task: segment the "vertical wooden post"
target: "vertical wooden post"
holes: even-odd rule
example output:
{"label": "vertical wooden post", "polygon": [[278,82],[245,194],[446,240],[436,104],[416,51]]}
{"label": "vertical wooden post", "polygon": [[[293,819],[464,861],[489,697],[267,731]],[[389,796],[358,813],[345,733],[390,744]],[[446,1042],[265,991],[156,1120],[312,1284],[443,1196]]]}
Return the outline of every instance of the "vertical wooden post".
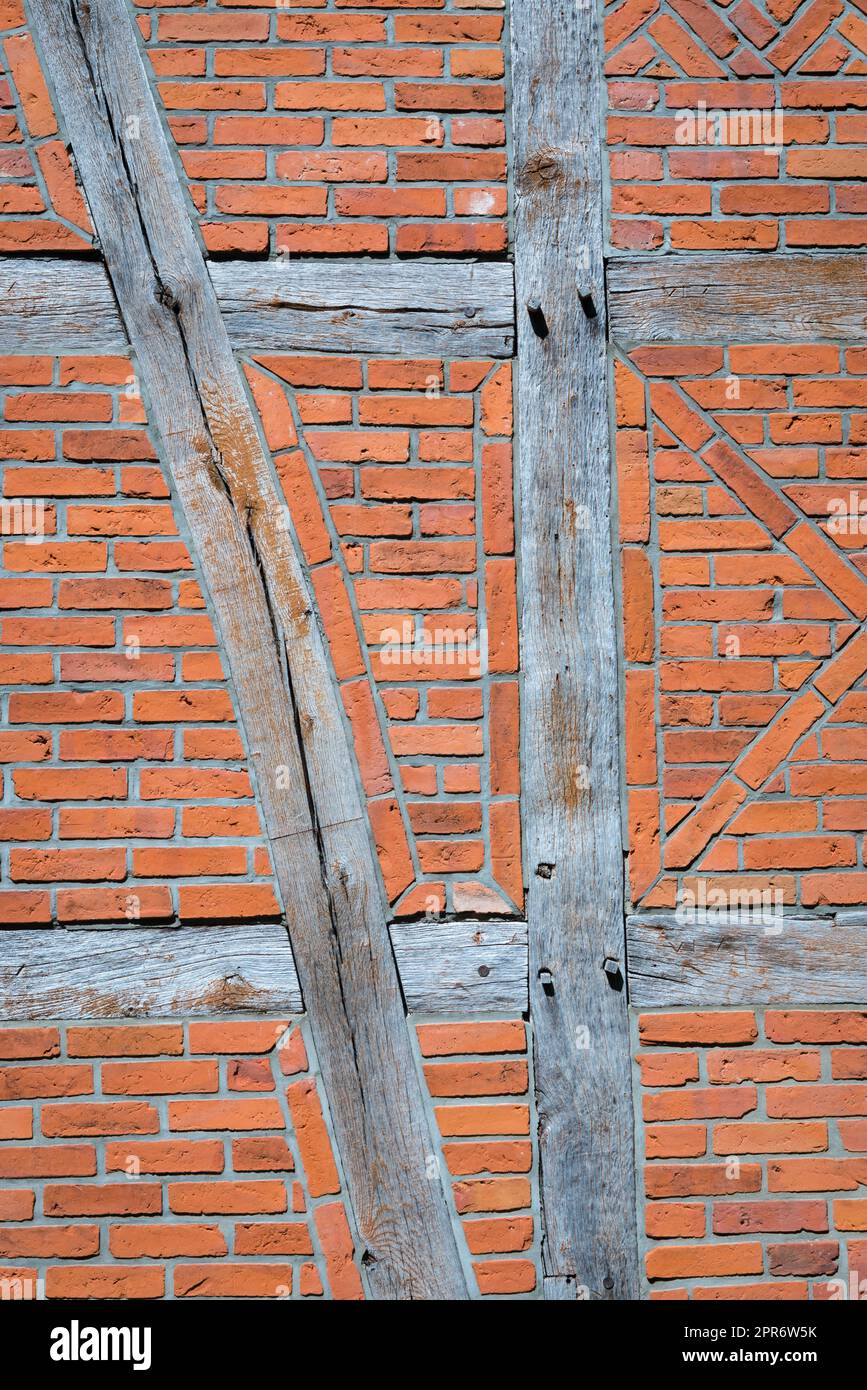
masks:
{"label": "vertical wooden post", "polygon": [[543,1214],[543,1275],[545,1297],[630,1299],[638,1296],[632,1109],[624,950],[623,858],[620,813],[617,646],[612,559],[600,121],[601,49],[596,0],[514,0],[512,14],[516,215],[515,221],[518,372],[516,431],[520,454],[523,683],[523,776],[530,954],[530,1000],[534,1028]]}

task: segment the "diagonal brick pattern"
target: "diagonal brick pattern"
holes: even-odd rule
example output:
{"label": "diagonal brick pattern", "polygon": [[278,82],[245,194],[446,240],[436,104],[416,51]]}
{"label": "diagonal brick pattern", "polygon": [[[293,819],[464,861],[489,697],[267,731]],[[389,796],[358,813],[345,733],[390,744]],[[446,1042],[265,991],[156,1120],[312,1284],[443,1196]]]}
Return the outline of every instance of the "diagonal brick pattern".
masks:
{"label": "diagonal brick pattern", "polygon": [[389,899],[400,916],[462,912],[515,913],[523,901],[518,794],[518,637],[512,466],[511,365],[488,361],[388,360],[275,355],[248,360],[244,368],[306,563],[353,738]]}
{"label": "diagonal brick pattern", "polygon": [[92,227],[64,140],[61,136],[34,42],[26,27],[21,0],[5,0],[0,6],[0,254],[88,251],[93,243]]}
{"label": "diagonal brick pattern", "polygon": [[[260,1298],[362,1300],[361,1257],[309,1038],[302,1019],[214,1018],[179,1021],[115,1020],[0,1027],[0,1300]],[[427,1023],[417,1027],[420,1058],[440,1139],[429,1155],[429,1180],[449,1182],[454,1218],[474,1295],[503,1298],[531,1296],[536,1289],[537,1241],[526,1031],[522,1020]]]}
{"label": "diagonal brick pattern", "polygon": [[700,0],[626,0],[608,5],[605,22],[611,188],[611,242],[614,250],[764,250],[862,246],[867,242],[864,187],[867,85],[867,22],[861,5],[844,0],[743,0],[729,6]]}
{"label": "diagonal brick pattern", "polygon": [[863,857],[867,780],[862,763],[867,662],[867,469],[864,351],[821,344],[799,346],[640,347],[616,366],[626,692],[625,773],[631,825],[630,882],[634,904],[672,908],[696,882],[777,891],[785,904],[815,908],[862,902],[867,888]]}

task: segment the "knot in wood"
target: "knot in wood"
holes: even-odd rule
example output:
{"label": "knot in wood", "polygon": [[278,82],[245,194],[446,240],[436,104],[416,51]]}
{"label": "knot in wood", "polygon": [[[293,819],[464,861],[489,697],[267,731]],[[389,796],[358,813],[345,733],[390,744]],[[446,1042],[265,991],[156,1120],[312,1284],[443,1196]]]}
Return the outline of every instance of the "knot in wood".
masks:
{"label": "knot in wood", "polygon": [[159,303],[175,312],[179,307],[179,300],[176,292],[163,282],[159,280],[156,291],[156,297]]}
{"label": "knot in wood", "polygon": [[528,157],[519,173],[519,185],[528,190],[545,188],[562,181],[565,175],[564,168],[556,152],[549,147],[544,147]]}

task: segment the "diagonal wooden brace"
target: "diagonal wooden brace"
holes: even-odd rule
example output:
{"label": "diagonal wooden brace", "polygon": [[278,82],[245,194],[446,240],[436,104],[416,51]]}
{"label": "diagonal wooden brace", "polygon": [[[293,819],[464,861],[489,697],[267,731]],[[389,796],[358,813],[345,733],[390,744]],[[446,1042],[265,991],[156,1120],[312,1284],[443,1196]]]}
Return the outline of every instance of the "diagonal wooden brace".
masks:
{"label": "diagonal wooden brace", "polygon": [[243,388],[227,332],[143,66],[135,25],[124,0],[27,0],[32,26],[68,134],[162,453],[181,501],[214,608],[247,737],[249,755],[360,1237],[370,1291],[380,1299],[465,1299],[468,1293],[442,1184],[427,1177],[432,1140],[411,1048],[376,862],[322,638],[292,539],[282,526],[281,500]]}

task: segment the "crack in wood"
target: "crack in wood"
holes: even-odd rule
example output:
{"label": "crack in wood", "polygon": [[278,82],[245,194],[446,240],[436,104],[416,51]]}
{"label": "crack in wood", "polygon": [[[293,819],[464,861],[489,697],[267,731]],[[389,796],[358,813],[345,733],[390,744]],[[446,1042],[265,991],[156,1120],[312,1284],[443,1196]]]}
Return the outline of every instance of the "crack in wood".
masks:
{"label": "crack in wood", "polygon": [[[410,1043],[370,832],[362,822],[360,794],[337,695],[291,537],[277,524],[283,510],[250,410],[213,285],[197,241],[140,55],[135,24],[124,0],[103,0],[93,9],[83,0],[27,0],[32,26],[73,146],[119,309],[139,365],[149,417],[185,512],[235,688],[259,799],[359,1233],[375,1259],[368,1271],[369,1289],[380,1298],[465,1299],[467,1289],[444,1192],[425,1175],[432,1138]],[[134,139],[119,118],[132,107],[137,115]],[[160,300],[166,284],[172,285],[170,307]]]}

